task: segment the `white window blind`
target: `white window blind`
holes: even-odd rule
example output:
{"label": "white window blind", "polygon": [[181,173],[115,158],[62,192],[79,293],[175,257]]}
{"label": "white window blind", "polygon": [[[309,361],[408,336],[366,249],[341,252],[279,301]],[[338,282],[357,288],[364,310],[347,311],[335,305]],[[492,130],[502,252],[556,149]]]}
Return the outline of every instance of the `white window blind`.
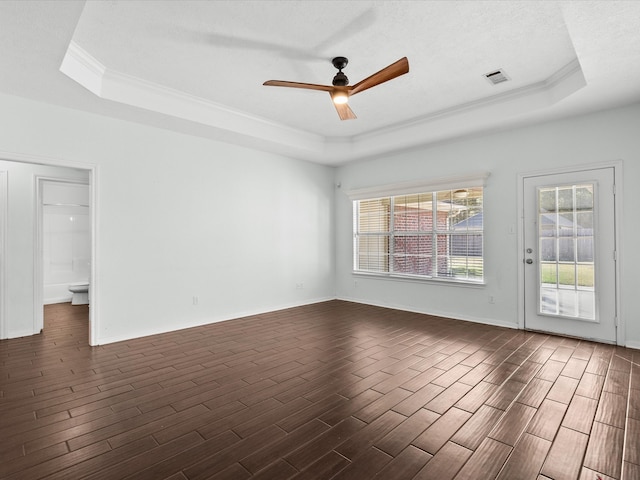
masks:
{"label": "white window blind", "polygon": [[[351,192],[354,208],[354,272],[393,276],[450,280],[474,283],[482,283],[484,275],[483,248],[483,204],[484,180],[488,175],[479,175],[473,178],[467,177],[447,182],[447,189],[432,189],[415,192],[410,190],[424,187],[425,183],[367,189]],[[359,198],[375,192],[385,192],[394,189],[404,190],[401,194]],[[430,184],[442,187],[443,182],[437,181]]]}

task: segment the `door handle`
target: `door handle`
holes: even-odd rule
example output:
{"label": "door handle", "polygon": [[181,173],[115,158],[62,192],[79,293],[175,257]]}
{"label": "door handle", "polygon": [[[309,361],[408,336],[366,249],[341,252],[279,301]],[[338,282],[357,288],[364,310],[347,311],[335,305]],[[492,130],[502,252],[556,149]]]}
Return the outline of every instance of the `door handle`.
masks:
{"label": "door handle", "polygon": [[529,258],[524,261],[528,264],[532,264],[533,263],[533,259]]}

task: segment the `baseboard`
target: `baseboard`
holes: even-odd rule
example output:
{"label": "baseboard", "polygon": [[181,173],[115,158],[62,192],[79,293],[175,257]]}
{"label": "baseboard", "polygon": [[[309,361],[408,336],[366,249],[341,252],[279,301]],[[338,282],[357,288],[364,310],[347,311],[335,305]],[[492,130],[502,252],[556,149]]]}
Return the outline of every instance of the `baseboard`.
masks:
{"label": "baseboard", "polygon": [[43,300],[43,304],[46,305],[52,304],[67,303],[71,302],[72,298],[71,294],[70,296],[61,297],[47,298]]}
{"label": "baseboard", "polygon": [[26,337],[32,336],[41,333],[39,332],[34,332],[31,330],[27,331],[9,332],[8,333],[8,337],[5,339],[12,339]]}
{"label": "baseboard", "polygon": [[625,346],[628,348],[640,350],[640,342],[634,341],[627,341]]}
{"label": "baseboard", "polygon": [[[299,302],[274,306],[264,309],[259,309],[240,311],[224,317],[202,319],[181,325],[177,328],[166,328],[154,330],[146,330],[133,333],[129,332],[126,336],[116,336],[99,338],[97,345],[103,345],[182,330],[207,325],[268,313],[334,300],[339,300],[361,304],[374,306],[451,319],[471,322],[512,329],[519,329],[518,324],[496,321],[495,319],[463,315],[451,312],[413,308],[407,306],[377,302],[365,301],[359,299],[342,296],[340,297],[325,297]],[[626,348],[640,349],[640,342],[626,342]],[[27,336],[32,334],[27,333],[19,336]]]}
{"label": "baseboard", "polygon": [[479,317],[462,315],[452,312],[447,312],[434,310],[418,309],[401,305],[381,303],[377,302],[365,301],[358,299],[346,297],[337,297],[337,299],[361,304],[374,306],[427,315],[458,320],[484,324],[499,327],[514,329],[519,329],[518,325],[504,322],[497,321],[494,319]]}
{"label": "baseboard", "polygon": [[137,332],[129,332],[125,335],[98,338],[98,342],[95,346],[131,340],[139,338],[173,332],[181,330],[233,320],[251,316],[269,313],[328,301],[336,299],[334,297],[322,297],[289,304],[276,305],[265,309],[258,309],[241,311],[225,316],[217,318],[210,318],[200,319],[177,326],[166,328],[141,330]]}

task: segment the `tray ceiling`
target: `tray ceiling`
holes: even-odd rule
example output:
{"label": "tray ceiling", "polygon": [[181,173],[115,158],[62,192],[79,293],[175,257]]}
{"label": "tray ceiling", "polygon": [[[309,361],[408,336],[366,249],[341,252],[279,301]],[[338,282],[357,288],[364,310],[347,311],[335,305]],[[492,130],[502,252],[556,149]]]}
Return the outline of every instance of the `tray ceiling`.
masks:
{"label": "tray ceiling", "polygon": [[[0,91],[270,151],[321,163],[338,164],[467,135],[552,119],[640,101],[640,2],[466,1],[427,2],[389,1],[124,1],[79,2],[0,2],[2,51],[12,51],[4,61],[13,75],[0,81]],[[353,84],[406,55],[411,72],[351,98],[349,104],[359,118],[341,122],[326,92],[262,86],[269,79],[329,84],[335,72],[330,60],[337,55],[350,58],[345,71]],[[493,86],[483,75],[501,68],[510,80]]]}

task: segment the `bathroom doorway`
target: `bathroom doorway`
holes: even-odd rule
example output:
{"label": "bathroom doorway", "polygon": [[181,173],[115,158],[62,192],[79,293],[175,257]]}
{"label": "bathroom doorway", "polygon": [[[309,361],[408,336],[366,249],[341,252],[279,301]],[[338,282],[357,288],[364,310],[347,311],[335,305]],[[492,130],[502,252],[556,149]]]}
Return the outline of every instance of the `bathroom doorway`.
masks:
{"label": "bathroom doorway", "polygon": [[46,305],[71,302],[72,298],[71,286],[90,285],[91,269],[91,194],[88,180],[36,176],[36,240],[34,260],[37,287],[35,293],[37,331],[44,330],[44,314]]}
{"label": "bathroom doorway", "polygon": [[44,157],[5,152],[0,154],[0,339],[23,337],[39,334],[43,326],[44,312],[42,220],[41,193],[40,182],[49,180],[82,184],[89,193],[89,207],[83,207],[89,214],[85,217],[90,224],[89,281],[91,288],[91,308],[89,312],[87,345],[97,345],[99,294],[95,279],[96,263],[96,231],[97,205],[96,201],[97,165]]}

